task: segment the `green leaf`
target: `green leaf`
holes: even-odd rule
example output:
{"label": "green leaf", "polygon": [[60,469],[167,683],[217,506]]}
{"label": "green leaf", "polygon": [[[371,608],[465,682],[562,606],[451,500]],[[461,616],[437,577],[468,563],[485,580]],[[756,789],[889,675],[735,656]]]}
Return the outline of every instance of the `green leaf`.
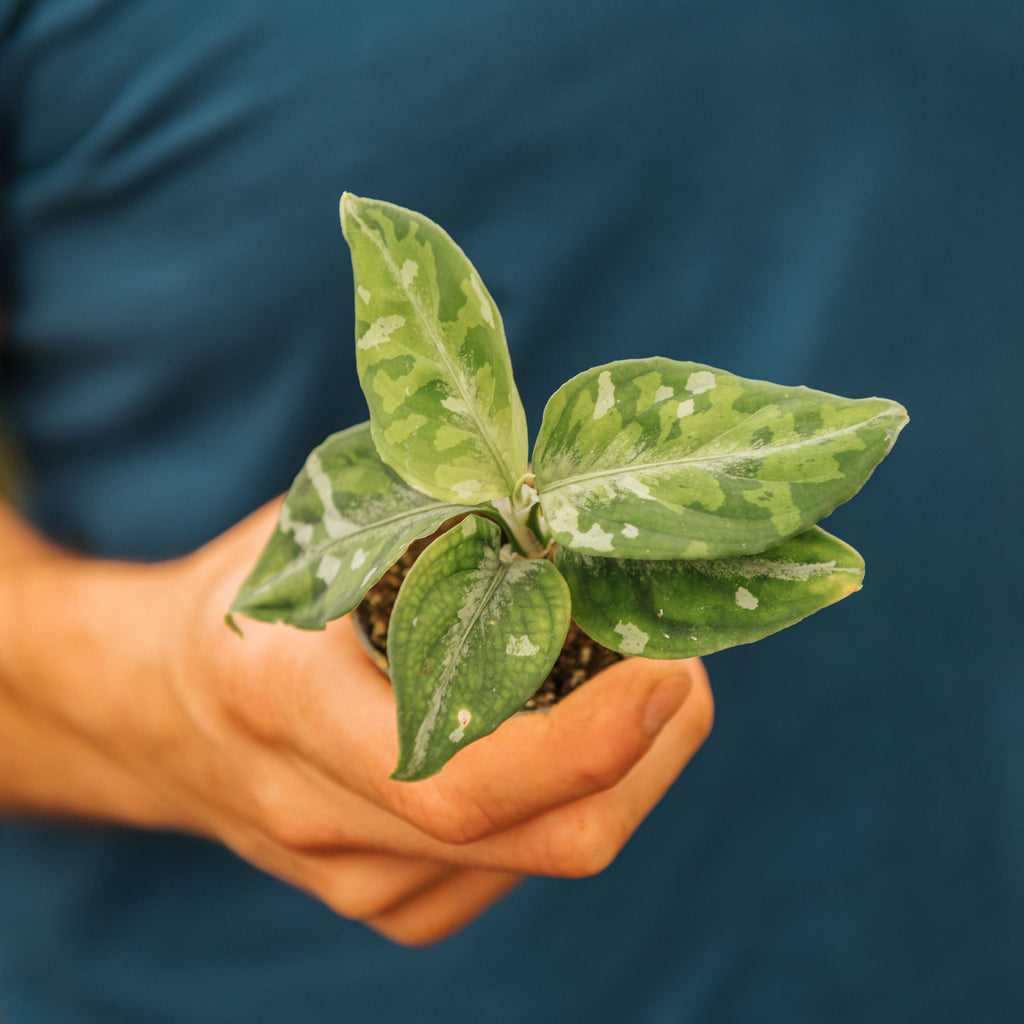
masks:
{"label": "green leaf", "polygon": [[435,501],[408,487],[391,469],[382,463],[373,446],[368,422],[332,435],[311,453],[284,500],[276,529],[236,597],[230,612],[261,621],[284,622],[306,629],[323,629],[326,623],[351,611],[375,582],[393,565],[413,540],[431,534],[446,521],[467,511],[461,506]]}
{"label": "green leaf", "polygon": [[548,675],[561,650],[570,622],[569,590],[559,571],[546,559],[508,559],[500,552],[501,532],[495,524],[473,514],[434,541],[419,558],[403,583],[390,621],[388,647],[391,678],[397,700],[400,755],[393,777],[410,782],[435,774],[460,748],[490,733],[525,704]]}
{"label": "green leaf", "polygon": [[888,451],[907,418],[901,405],[879,398],[853,400],[803,388],[745,379],[701,364],[654,358],[615,362],[588,370],[566,383],[548,402],[534,454],[533,467],[547,525],[560,544],[591,555],[647,559],[720,557],[759,552],[807,529],[855,494]]}
{"label": "green leaf", "polygon": [[674,658],[705,655],[732,646],[752,642],[791,625],[860,589],[864,568],[860,555],[853,548],[817,527],[757,555],[710,560],[622,560],[591,556],[561,548],[556,549],[556,564],[567,579],[572,595],[574,620],[592,638],[624,654],[658,658]]}
{"label": "green leaf", "polygon": [[515,384],[499,311],[469,260],[442,228],[420,214],[386,203],[345,194],[341,201],[342,227],[352,255],[355,284],[357,369],[369,408],[374,441],[382,458],[411,485],[439,500],[471,505],[510,495],[528,467],[528,441],[525,416]]}

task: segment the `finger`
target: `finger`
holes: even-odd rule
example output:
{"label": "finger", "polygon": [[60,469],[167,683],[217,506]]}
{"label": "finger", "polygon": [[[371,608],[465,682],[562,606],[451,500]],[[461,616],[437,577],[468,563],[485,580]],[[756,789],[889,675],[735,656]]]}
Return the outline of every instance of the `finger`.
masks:
{"label": "finger", "polygon": [[[334,844],[351,849],[372,846],[454,865],[560,877],[584,877],[603,871],[709,735],[713,717],[713,698],[702,664],[696,660],[690,666],[693,682],[689,697],[662,730],[649,751],[616,786],[553,808],[528,820],[471,843],[449,844],[438,840],[353,793],[340,789],[331,781],[305,768],[306,790],[286,799],[291,811],[299,810],[302,823],[315,823],[313,832],[299,833],[306,845],[319,844],[326,850]],[[318,794],[308,807],[301,805],[316,789]],[[339,824],[329,824],[331,815]]]}
{"label": "finger", "polygon": [[235,852],[262,870],[308,893],[347,919],[363,921],[381,916],[445,880],[460,869],[449,865],[391,853],[363,852],[307,852],[280,843],[263,831],[246,827],[233,836],[229,833],[221,837]]}
{"label": "finger", "polygon": [[685,701],[692,682],[685,662],[654,662],[631,658],[598,675],[547,713],[520,715],[505,722],[494,734],[460,752],[436,778],[420,783],[401,783],[375,778],[367,794],[431,836],[449,843],[469,843],[502,831],[559,806],[615,786],[649,750],[659,731]]}
{"label": "finger", "polygon": [[515,838],[515,842],[532,851],[539,860],[521,859],[532,873],[562,877],[587,877],[599,873],[609,865],[692,759],[709,735],[714,719],[714,703],[708,678],[700,662],[692,665],[693,687],[685,703],[661,731],[650,750],[616,787],[554,810],[528,823]]}
{"label": "finger", "polygon": [[691,667],[694,682],[688,698],[659,734],[651,749],[616,786],[554,808],[521,824],[472,844],[449,848],[452,858],[467,866],[513,868],[526,874],[562,877],[589,877],[605,869],[696,753],[709,734],[713,719],[713,698],[703,666],[696,660]]}
{"label": "finger", "polygon": [[522,875],[496,871],[467,869],[456,872],[445,880],[414,896],[388,912],[366,920],[369,926],[392,941],[403,945],[424,946],[443,940],[475,919],[517,886],[522,879]]}
{"label": "finger", "polygon": [[[347,919],[364,922],[393,941],[408,945],[422,945],[438,941],[467,924],[513,888],[521,878],[520,874],[486,869],[460,868],[411,856],[383,853],[307,853],[278,843],[265,832],[246,827],[238,837],[223,837],[235,852],[266,872],[305,891]],[[442,857],[445,849],[416,834],[410,846],[425,848]],[[395,827],[411,832],[409,826],[395,822]]]}
{"label": "finger", "polygon": [[359,852],[330,856],[314,856],[307,858],[304,868],[310,882],[319,898],[339,914],[352,920],[369,921],[387,914],[445,881],[459,870],[450,866],[397,855]]}

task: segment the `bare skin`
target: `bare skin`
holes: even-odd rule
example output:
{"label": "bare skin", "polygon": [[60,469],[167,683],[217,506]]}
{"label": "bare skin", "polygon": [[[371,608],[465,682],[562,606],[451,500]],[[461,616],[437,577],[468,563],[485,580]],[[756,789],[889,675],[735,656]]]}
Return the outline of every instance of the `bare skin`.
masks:
{"label": "bare skin", "polygon": [[713,715],[712,695],[701,662],[627,660],[601,674],[547,714],[519,717],[463,752],[434,779],[412,784],[388,780],[397,755],[392,690],[361,649],[346,618],[319,634],[243,621],[244,641],[227,630],[222,615],[274,524],[278,503],[274,501],[186,559],[142,566],[82,558],[49,544],[8,508],[0,504],[0,814],[75,819],[188,832],[223,843],[247,860],[399,943],[417,945],[438,941],[470,922],[529,874],[576,877],[594,874],[608,865],[709,734]]}

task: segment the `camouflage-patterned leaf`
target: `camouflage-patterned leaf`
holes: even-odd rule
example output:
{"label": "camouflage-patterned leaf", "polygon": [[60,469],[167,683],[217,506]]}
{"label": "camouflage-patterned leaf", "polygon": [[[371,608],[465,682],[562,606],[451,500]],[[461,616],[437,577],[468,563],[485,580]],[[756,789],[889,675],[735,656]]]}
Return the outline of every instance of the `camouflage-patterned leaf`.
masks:
{"label": "camouflage-patterned leaf", "polygon": [[501,532],[493,522],[471,515],[434,541],[417,561],[404,582],[390,620],[388,647],[391,678],[397,700],[400,756],[393,778],[409,781],[425,778],[439,771],[458,750],[489,733],[523,706],[545,679],[560,652],[570,621],[570,597],[564,578],[552,564],[545,559],[507,560],[500,555]]}
{"label": "camouflage-patterned leaf", "polygon": [[625,654],[657,658],[700,656],[735,645],[752,642],[788,626],[860,589],[864,564],[856,550],[816,527],[758,555],[709,560],[624,560],[596,557],[558,548],[555,562],[567,579],[572,595],[574,620],[594,639]]}
{"label": "camouflage-patterned leaf", "polygon": [[375,453],[368,422],[333,435],[311,453],[284,500],[277,527],[233,602],[231,613],[269,622],[283,621],[305,629],[323,629],[326,623],[349,612],[414,539],[429,535],[447,520],[466,512],[466,508],[436,501],[407,486]]}
{"label": "camouflage-patterned leaf", "polygon": [[499,311],[467,257],[445,232],[426,217],[403,208],[346,194],[341,201],[342,227],[351,250],[355,282],[357,368],[370,413],[374,441],[382,458],[411,485],[440,500],[470,505],[509,496],[527,469],[528,443],[525,416],[515,384]]}
{"label": "camouflage-patterned leaf", "polygon": [[879,397],[854,401],[821,392],[746,379],[700,364],[652,358],[615,362],[586,371],[564,385],[548,402],[532,464],[547,524],[559,543],[590,555],[637,558],[711,558],[759,552],[808,528],[856,493],[893,444],[907,417],[903,407]]}

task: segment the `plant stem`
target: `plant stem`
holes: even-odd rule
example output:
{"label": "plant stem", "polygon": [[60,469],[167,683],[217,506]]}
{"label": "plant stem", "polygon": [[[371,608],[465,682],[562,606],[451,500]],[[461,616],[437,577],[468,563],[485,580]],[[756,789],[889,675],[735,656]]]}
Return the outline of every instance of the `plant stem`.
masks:
{"label": "plant stem", "polygon": [[522,497],[521,501],[515,502],[510,498],[496,499],[486,504],[487,513],[501,525],[513,550],[523,558],[532,558],[543,557],[547,546],[528,523],[532,510],[537,503],[536,494],[528,485],[516,486]]}

